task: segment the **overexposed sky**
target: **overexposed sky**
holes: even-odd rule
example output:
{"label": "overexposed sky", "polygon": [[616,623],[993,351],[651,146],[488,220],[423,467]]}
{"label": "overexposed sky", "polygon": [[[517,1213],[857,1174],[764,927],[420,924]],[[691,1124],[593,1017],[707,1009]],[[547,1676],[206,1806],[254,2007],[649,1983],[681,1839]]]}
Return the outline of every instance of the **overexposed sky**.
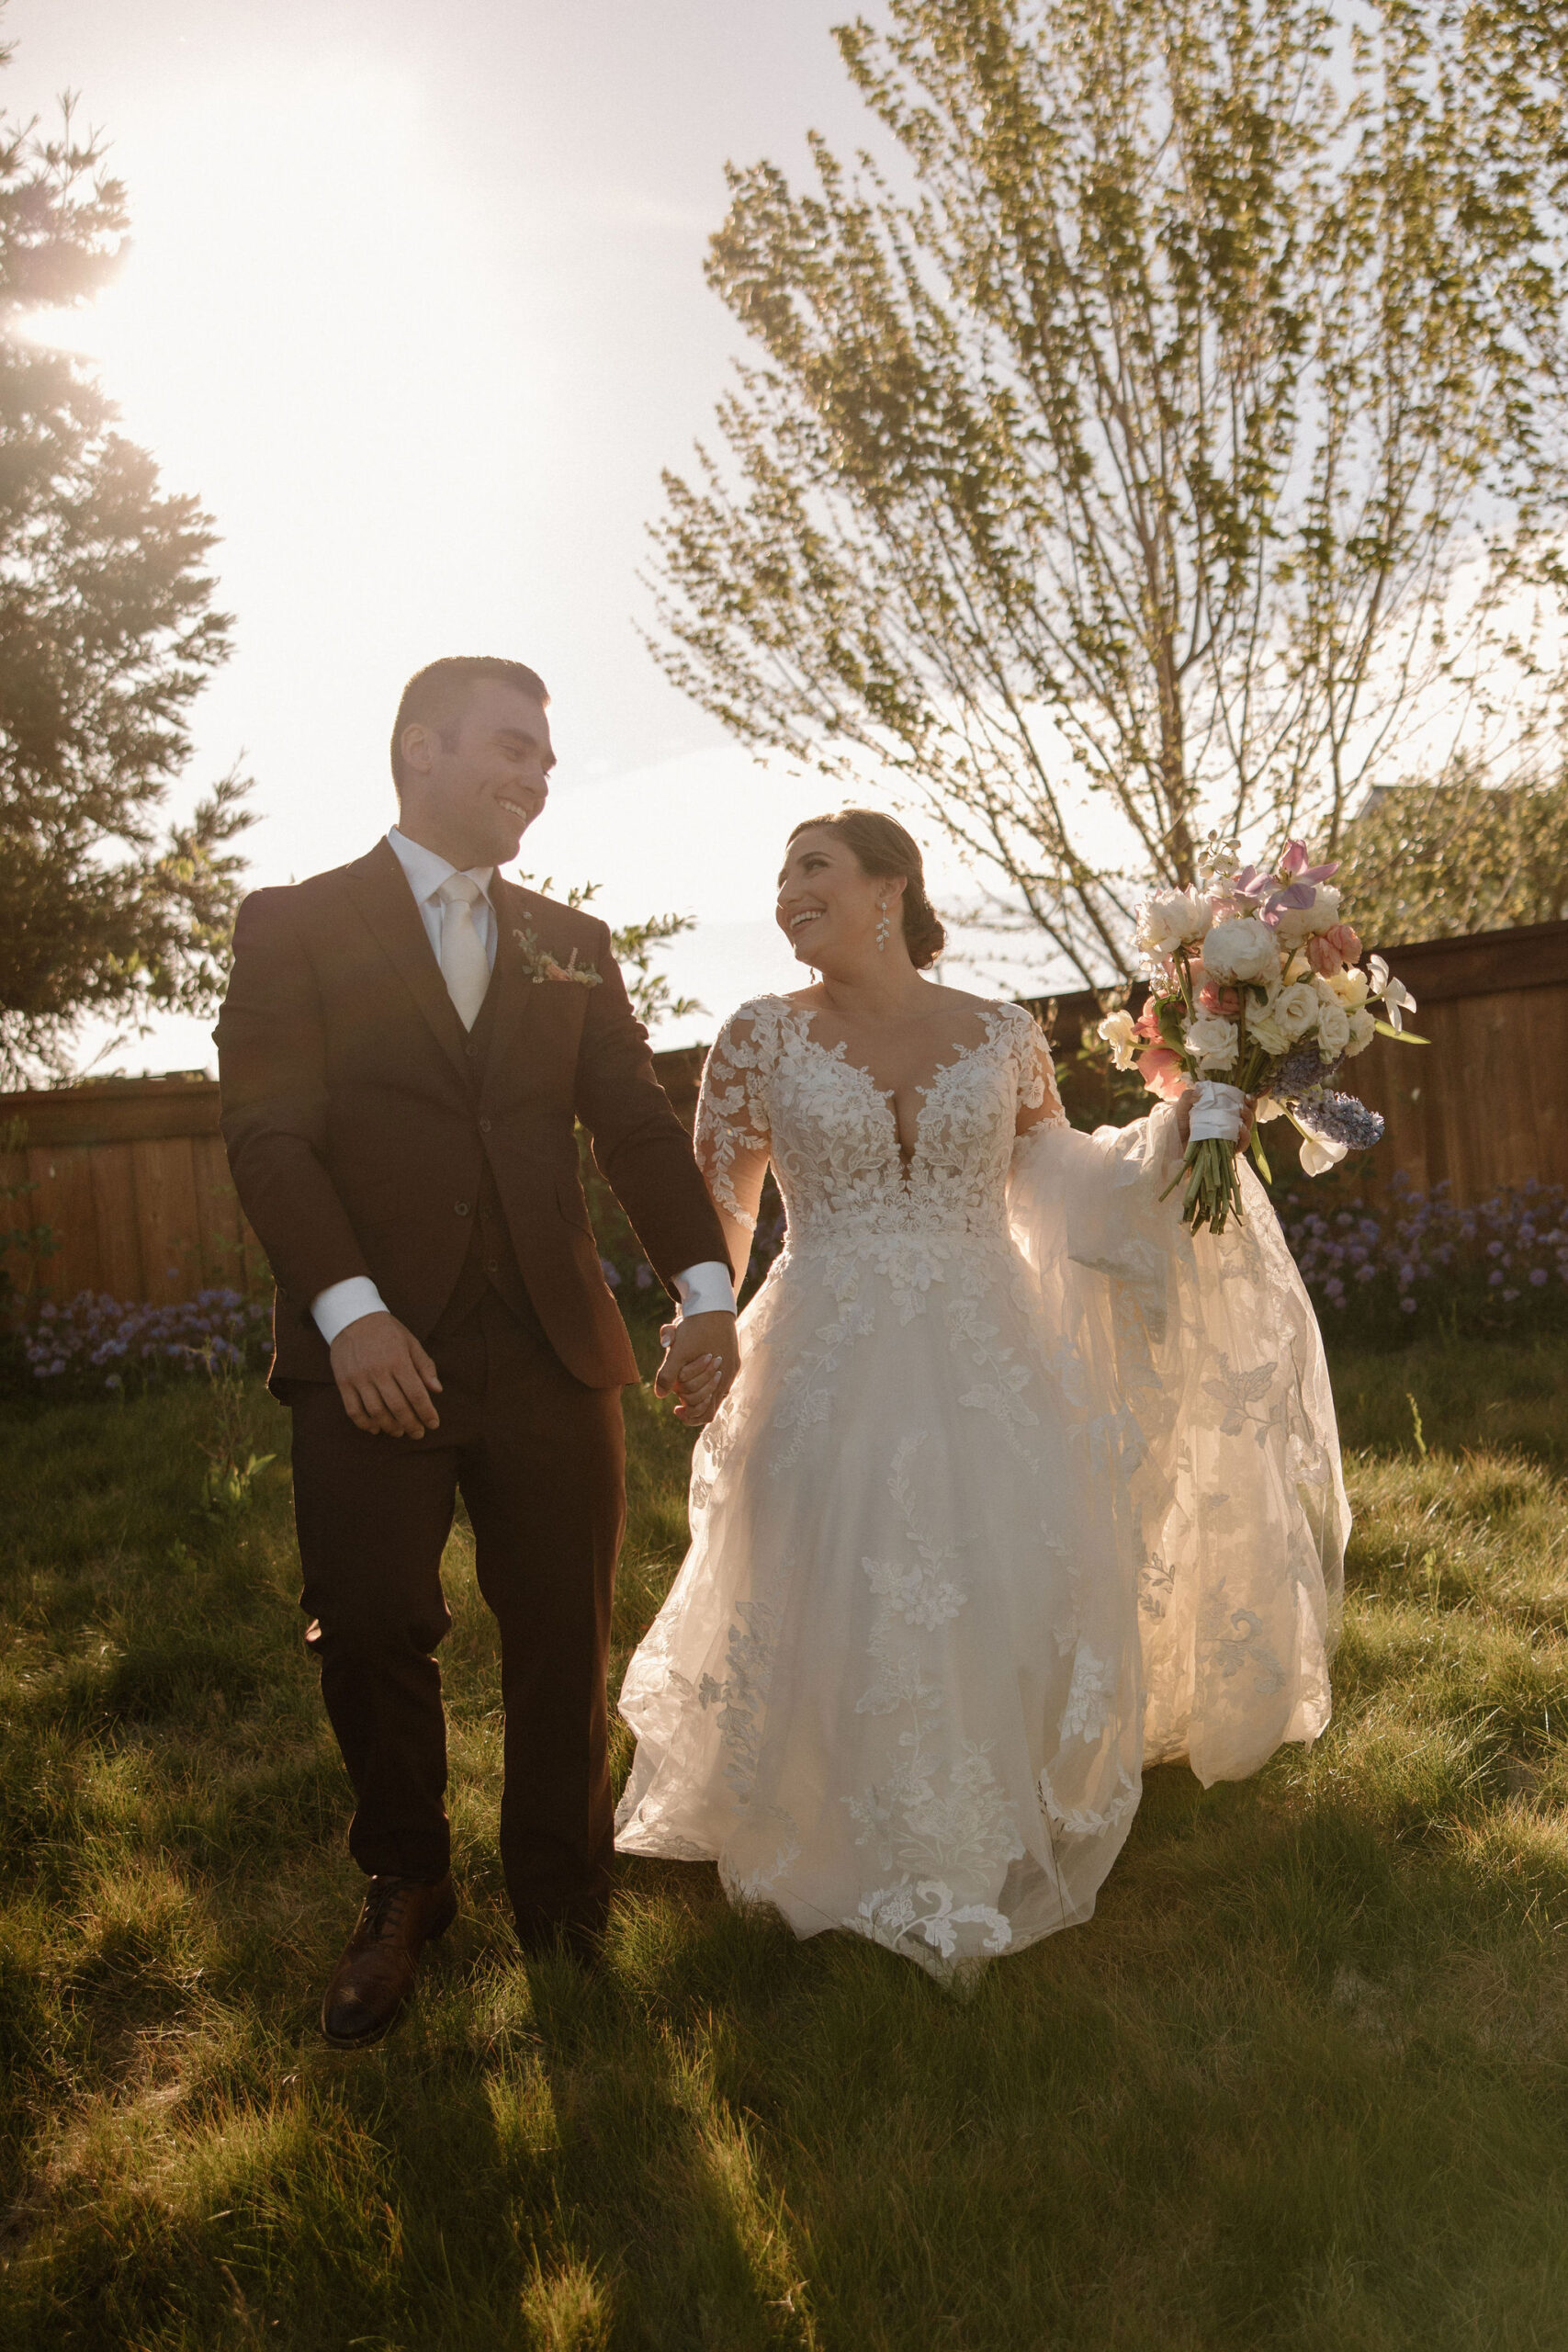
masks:
{"label": "overexposed sky", "polygon": [[[530,661],[550,683],[560,766],[551,808],[525,844],[525,867],[565,882],[599,880],[599,910],[614,921],[675,908],[700,922],[669,958],[672,979],[709,1008],[660,1042],[707,1036],[733,1001],[797,972],[770,922],[773,878],[787,826],[838,793],[755,761],[666,684],[636,633],[649,600],[637,582],[663,466],[685,467],[740,341],[701,275],[706,237],[724,217],[724,163],[768,157],[802,177],[809,129],[847,153],[870,133],[828,35],[847,0],[11,0],[0,26],[16,52],[0,83],[10,116],[48,115],[69,87],[129,190],[134,246],[113,290],[69,328],[172,489],[196,492],[216,518],[220,603],[235,616],[235,654],[197,707],[191,794],[243,756],[262,819],[246,840],[255,883],[308,874],[362,852],[393,815],[385,742],[402,679],[437,653],[495,650]],[[197,1068],[212,1058],[206,1023],[170,1022],[112,1054],[103,1068]]]}
{"label": "overexposed sky", "polygon": [[[599,885],[598,910],[613,922],[678,910],[698,922],[666,959],[674,987],[705,1007],[657,1042],[705,1039],[742,997],[800,976],[771,921],[773,879],[790,824],[841,798],[840,788],[756,760],[665,682],[637,633],[651,601],[639,581],[666,466],[687,470],[743,342],[702,275],[707,240],[726,212],[725,163],[771,159],[800,183],[815,130],[844,158],[876,139],[829,35],[856,0],[8,0],[0,27],[15,55],[0,77],[4,111],[49,122],[68,88],[127,187],[134,243],[117,282],[92,311],[43,329],[93,357],[131,436],[153,451],[169,489],[197,493],[216,519],[220,603],[235,616],[235,654],[199,702],[185,799],[243,760],[261,821],[244,840],[257,885],[305,875],[362,853],[395,814],[385,746],[401,683],[436,654],[485,650],[525,659],[550,682],[559,766],[548,811],[523,845],[533,877]],[[945,963],[948,977],[1026,993],[1071,983],[1042,939],[1002,961],[993,936]],[[213,1059],[208,1023],[178,1020],[111,1049],[98,1068],[200,1068]],[[1413,713],[1404,767],[1438,769],[1451,748],[1451,715],[1441,695]],[[939,908],[974,903],[975,885],[919,818]]]}

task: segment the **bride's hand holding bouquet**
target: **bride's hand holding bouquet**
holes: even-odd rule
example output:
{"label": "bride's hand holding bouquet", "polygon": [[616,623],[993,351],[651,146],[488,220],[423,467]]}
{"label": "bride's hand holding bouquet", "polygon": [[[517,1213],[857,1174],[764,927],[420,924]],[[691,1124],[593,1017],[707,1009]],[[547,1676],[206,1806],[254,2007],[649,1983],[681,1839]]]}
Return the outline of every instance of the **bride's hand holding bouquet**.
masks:
{"label": "bride's hand holding bouquet", "polygon": [[1249,1146],[1264,1177],[1269,1172],[1259,1136],[1247,1114],[1254,1102],[1259,1122],[1285,1113],[1303,1135],[1302,1168],[1314,1176],[1382,1137],[1382,1118],[1330,1084],[1346,1060],[1365,1050],[1377,1034],[1421,1044],[1402,1027],[1416,1001],[1376,956],[1361,969],[1361,944],[1331,885],[1337,865],[1312,865],[1304,843],[1290,840],[1273,868],[1233,867],[1234,853],[1212,842],[1202,861],[1201,888],[1154,893],[1138,908],[1136,937],[1152,985],[1141,1015],[1113,1012],[1099,1026],[1119,1069],[1136,1065],[1151,1093],[1189,1102],[1190,1121],[1182,1169],[1168,1190],[1185,1179],[1182,1218],[1194,1231],[1206,1225],[1217,1234],[1243,1211],[1236,1155]]}

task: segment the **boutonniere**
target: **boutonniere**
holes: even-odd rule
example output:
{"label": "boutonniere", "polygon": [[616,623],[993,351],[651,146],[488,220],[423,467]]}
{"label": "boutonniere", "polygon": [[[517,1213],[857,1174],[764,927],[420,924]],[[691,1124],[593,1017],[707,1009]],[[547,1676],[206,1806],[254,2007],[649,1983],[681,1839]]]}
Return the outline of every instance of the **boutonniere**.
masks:
{"label": "boutonniere", "polygon": [[547,954],[531,930],[520,928],[513,932],[519,949],[524,970],[532,983],[558,982],[573,983],[585,987],[599,986],[603,976],[593,967],[578,967],[575,948],[564,966]]}

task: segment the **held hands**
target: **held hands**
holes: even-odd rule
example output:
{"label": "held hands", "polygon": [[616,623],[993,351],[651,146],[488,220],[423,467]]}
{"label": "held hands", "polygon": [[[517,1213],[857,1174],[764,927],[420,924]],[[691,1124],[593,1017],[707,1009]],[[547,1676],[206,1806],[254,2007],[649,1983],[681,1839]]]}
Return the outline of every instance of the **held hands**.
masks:
{"label": "held hands", "polygon": [[388,1311],[365,1315],[346,1326],[331,1344],[331,1363],[345,1409],[355,1427],[366,1433],[421,1438],[439,1424],[431,1392],[440,1393],[442,1385],[434,1362],[411,1331]]}
{"label": "held hands", "polygon": [[660,1336],[666,1351],[653,1383],[657,1396],[676,1392],[675,1418],[698,1428],[711,1419],[731,1385],[739,1369],[739,1356],[736,1316],[724,1311],[689,1315],[661,1328]]}

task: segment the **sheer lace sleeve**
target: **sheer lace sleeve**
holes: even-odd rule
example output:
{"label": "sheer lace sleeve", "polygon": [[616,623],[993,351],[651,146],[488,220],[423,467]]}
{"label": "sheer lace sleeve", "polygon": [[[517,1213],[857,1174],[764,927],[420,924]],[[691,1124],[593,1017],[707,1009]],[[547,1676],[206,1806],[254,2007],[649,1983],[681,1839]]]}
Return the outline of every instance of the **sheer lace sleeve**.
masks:
{"label": "sheer lace sleeve", "polygon": [[1013,1049],[1018,1079],[1018,1112],[1015,1132],[1021,1136],[1045,1123],[1065,1123],[1066,1117],[1056,1085],[1052,1054],[1043,1029],[1022,1007],[1013,1007]]}
{"label": "sheer lace sleeve", "polygon": [[1126,1127],[1087,1134],[1048,1124],[1014,1146],[1010,1210],[1015,1239],[1031,1271],[1043,1341],[1088,1410],[1098,1442],[1123,1464],[1141,1555],[1138,1597],[1145,1654],[1145,1763],[1186,1758],[1203,1784],[1255,1771],[1280,1741],[1312,1740],[1330,1716],[1328,1665],[1337,1632],[1348,1522],[1330,1379],[1312,1305],[1264,1189],[1243,1161],[1239,1168],[1245,1215],[1221,1236],[1190,1234],[1169,1181],[1182,1161],[1176,1107],[1163,1102]]}
{"label": "sheer lace sleeve", "polygon": [[767,1104],[767,1065],[762,1022],[753,1009],[748,1006],[730,1017],[722,1028],[704,1068],[694,1140],[698,1164],[720,1214],[750,1234],[754,1228],[771,1146]]}

